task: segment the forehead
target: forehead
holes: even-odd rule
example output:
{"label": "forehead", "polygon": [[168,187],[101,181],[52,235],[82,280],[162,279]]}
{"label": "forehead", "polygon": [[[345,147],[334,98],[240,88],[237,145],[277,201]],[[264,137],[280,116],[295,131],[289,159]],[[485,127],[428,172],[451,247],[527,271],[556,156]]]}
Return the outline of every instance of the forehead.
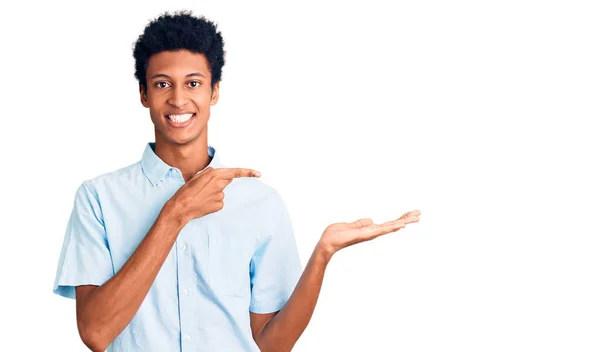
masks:
{"label": "forehead", "polygon": [[148,63],[148,68],[146,73],[147,77],[160,73],[175,77],[180,76],[185,77],[188,73],[198,72],[203,73],[205,77],[209,77],[210,73],[209,65],[205,55],[198,53],[194,53],[187,50],[180,50],[176,51],[164,51],[151,56]]}

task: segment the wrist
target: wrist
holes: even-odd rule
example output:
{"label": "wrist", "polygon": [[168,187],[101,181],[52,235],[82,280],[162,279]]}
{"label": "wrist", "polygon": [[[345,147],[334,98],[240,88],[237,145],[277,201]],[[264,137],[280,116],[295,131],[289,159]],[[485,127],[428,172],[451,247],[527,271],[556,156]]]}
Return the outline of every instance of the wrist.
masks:
{"label": "wrist", "polygon": [[325,242],[324,242],[321,238],[315,247],[315,253],[320,257],[326,260],[327,261],[329,261],[336,252],[336,250],[330,245]]}
{"label": "wrist", "polygon": [[162,210],[160,215],[169,221],[175,223],[180,229],[184,227],[190,220],[182,210],[177,204],[174,200],[168,200],[165,204]]}

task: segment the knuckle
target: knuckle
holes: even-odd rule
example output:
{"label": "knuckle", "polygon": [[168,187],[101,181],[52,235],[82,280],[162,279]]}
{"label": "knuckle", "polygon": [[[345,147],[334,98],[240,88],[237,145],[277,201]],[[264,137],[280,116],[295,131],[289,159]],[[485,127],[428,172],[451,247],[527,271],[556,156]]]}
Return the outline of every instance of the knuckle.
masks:
{"label": "knuckle", "polygon": [[203,177],[208,177],[213,173],[212,170],[213,169],[207,168],[205,169],[199,174]]}

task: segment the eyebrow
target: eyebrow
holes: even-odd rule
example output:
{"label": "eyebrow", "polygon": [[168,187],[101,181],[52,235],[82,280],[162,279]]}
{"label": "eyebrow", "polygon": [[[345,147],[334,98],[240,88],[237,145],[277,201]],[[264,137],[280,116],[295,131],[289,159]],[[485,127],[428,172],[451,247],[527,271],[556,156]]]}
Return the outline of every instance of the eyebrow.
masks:
{"label": "eyebrow", "polygon": [[[151,79],[158,78],[160,77],[170,79],[171,77],[165,74],[160,73],[152,76]],[[206,78],[205,76],[198,72],[194,72],[186,75],[186,78],[189,77],[199,76],[205,78]]]}

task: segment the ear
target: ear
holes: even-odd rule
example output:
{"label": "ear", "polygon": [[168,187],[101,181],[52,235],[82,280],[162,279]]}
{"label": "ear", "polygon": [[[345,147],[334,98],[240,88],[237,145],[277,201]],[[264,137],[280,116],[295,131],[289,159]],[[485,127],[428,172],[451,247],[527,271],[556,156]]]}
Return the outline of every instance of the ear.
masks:
{"label": "ear", "polygon": [[139,89],[140,97],[141,104],[146,108],[149,108],[149,106],[146,91],[145,93],[143,87],[140,83],[139,85]]}
{"label": "ear", "polygon": [[211,106],[215,105],[218,101],[219,95],[219,87],[220,81],[216,83],[215,84],[212,90],[212,94],[210,104]]}

